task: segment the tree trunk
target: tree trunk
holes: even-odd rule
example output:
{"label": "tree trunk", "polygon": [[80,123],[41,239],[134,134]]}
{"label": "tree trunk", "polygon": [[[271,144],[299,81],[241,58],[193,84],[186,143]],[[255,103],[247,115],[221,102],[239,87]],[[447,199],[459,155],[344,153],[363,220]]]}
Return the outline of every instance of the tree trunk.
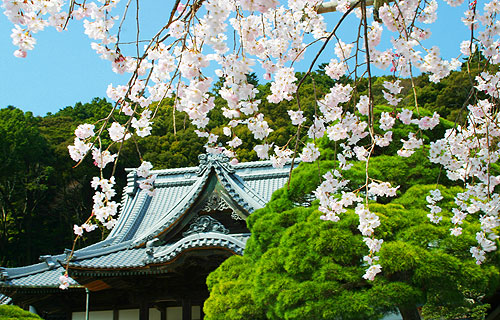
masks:
{"label": "tree trunk", "polygon": [[401,314],[403,320],[421,320],[420,314],[415,306],[399,306],[398,308]]}

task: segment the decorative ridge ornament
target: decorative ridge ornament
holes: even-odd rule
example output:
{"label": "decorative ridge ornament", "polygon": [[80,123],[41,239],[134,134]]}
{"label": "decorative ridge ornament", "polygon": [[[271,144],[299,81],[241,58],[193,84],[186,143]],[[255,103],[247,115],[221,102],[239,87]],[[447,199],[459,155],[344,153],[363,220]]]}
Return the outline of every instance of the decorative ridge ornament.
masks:
{"label": "decorative ridge ornament", "polygon": [[218,169],[223,169],[229,173],[234,173],[235,171],[234,167],[230,163],[230,158],[222,153],[215,154],[213,153],[208,153],[206,154],[202,154],[198,156],[200,162],[198,171],[197,172],[198,176],[201,176],[203,173],[211,168]]}
{"label": "decorative ridge ornament", "polygon": [[138,187],[137,179],[138,180],[137,172],[135,170],[130,172],[127,175],[127,181],[126,190],[125,194],[131,197],[133,197],[137,191]]}
{"label": "decorative ridge ornament", "polygon": [[215,192],[209,196],[205,202],[203,207],[201,211],[209,212],[214,211],[222,211],[228,209],[232,209],[229,205],[218,193]]}
{"label": "decorative ridge ornament", "polygon": [[213,194],[212,194],[206,199],[202,208],[200,211],[209,212],[216,211],[231,210],[231,218],[234,220],[244,220],[244,219],[240,217],[226,201],[219,194],[214,192]]}
{"label": "decorative ridge ornament", "polygon": [[8,273],[6,269],[5,271],[5,268],[0,267],[0,280],[3,281],[7,280],[9,278],[9,274]]}
{"label": "decorative ridge ornament", "polygon": [[64,251],[64,257],[63,261],[64,263],[68,263],[72,260],[76,259],[77,257],[76,253],[74,252],[73,251],[73,250],[66,248]]}
{"label": "decorative ridge ornament", "polygon": [[160,241],[158,238],[154,238],[154,239],[147,242],[146,245],[146,253],[148,257],[148,258],[152,258],[154,254],[154,248],[160,245]]}
{"label": "decorative ridge ornament", "polygon": [[207,215],[204,215],[199,217],[192,223],[187,231],[183,232],[184,237],[197,233],[215,232],[217,233],[228,234],[229,230],[222,225],[219,221]]}
{"label": "decorative ridge ornament", "polygon": [[58,267],[58,264],[51,255],[43,255],[39,257],[39,260],[46,263],[49,269],[50,270],[55,268]]}

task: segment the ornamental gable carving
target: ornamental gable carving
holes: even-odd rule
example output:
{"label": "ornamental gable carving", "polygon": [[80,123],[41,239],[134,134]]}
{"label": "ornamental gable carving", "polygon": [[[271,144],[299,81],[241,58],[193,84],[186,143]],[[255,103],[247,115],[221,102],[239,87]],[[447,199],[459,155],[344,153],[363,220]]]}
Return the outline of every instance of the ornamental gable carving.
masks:
{"label": "ornamental gable carving", "polygon": [[222,225],[219,221],[207,215],[204,215],[199,217],[190,225],[188,230],[182,233],[184,237],[197,233],[202,233],[213,232],[217,233],[228,234],[229,230]]}
{"label": "ornamental gable carving", "polygon": [[209,196],[201,210],[205,212],[220,211],[231,209],[232,211],[232,209],[229,205],[223,198],[219,196],[219,194],[214,192]]}

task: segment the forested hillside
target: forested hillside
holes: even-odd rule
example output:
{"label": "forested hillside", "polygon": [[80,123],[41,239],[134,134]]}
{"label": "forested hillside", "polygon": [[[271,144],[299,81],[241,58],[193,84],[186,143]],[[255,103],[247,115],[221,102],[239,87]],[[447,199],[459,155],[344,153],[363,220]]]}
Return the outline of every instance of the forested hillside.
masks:
{"label": "forested hillside", "polygon": [[[107,115],[113,106],[104,99],[96,98],[90,102],[66,107],[54,114],[38,117],[10,106],[0,110],[0,207],[1,211],[0,232],[0,266],[18,266],[36,262],[41,254],[57,253],[70,246],[73,239],[72,225],[76,223],[80,224],[91,212],[91,199],[90,180],[97,172],[88,158],[75,168],[75,163],[69,158],[67,146],[74,140],[73,130],[81,123],[93,123]],[[197,136],[185,115],[173,111],[173,99],[150,108],[157,111],[151,136],[136,142],[130,138],[120,152],[121,160],[117,169],[118,190],[125,184],[125,167],[138,167],[140,157],[153,163],[156,169],[198,165],[197,155],[204,152],[203,141]],[[426,74],[404,81],[404,103],[410,107],[415,106],[414,91],[418,93],[419,99],[418,104],[424,114],[438,111],[450,121],[462,121],[465,111],[462,102],[478,97],[469,97],[471,83],[468,72],[455,72],[438,84],[430,83]],[[296,100],[273,105],[262,98],[260,109],[273,130],[272,135],[280,146],[286,144],[288,138],[295,134],[296,128],[288,124],[287,107],[298,109]],[[327,93],[334,83],[321,68],[305,80],[299,91],[302,110],[309,116],[315,112],[315,101]],[[238,135],[244,142],[236,151],[240,161],[257,160],[252,135],[248,130],[238,127]],[[373,77],[373,92],[376,104],[383,104],[382,84],[393,77]],[[214,111],[209,126],[218,136],[223,137],[221,126],[223,115]],[[105,236],[105,231],[91,233],[89,238],[80,240],[79,246],[89,244]],[[368,93],[366,79],[360,79],[356,84],[357,95]],[[260,98],[270,92],[270,84],[258,85]],[[223,104],[224,100],[216,94],[218,83],[213,88],[216,104]],[[301,141],[305,143],[307,130],[302,130]],[[480,67],[472,65],[472,74]],[[252,82],[257,83],[256,77],[250,77]],[[299,73],[296,78],[301,79],[303,75]],[[355,107],[348,104],[346,108]]]}

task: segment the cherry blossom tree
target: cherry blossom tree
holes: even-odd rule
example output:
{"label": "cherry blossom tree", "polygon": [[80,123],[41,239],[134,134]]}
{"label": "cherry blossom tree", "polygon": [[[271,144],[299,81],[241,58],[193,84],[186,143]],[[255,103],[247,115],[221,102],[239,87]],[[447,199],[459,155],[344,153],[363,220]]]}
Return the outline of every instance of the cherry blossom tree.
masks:
{"label": "cherry blossom tree", "polygon": [[[157,107],[167,98],[172,98],[176,110],[183,112],[197,128],[198,137],[206,139],[207,152],[225,155],[237,163],[237,149],[241,142],[235,131],[236,127],[246,127],[260,143],[254,148],[259,158],[269,159],[278,167],[297,157],[306,162],[316,161],[320,155],[317,140],[324,136],[340,145],[337,158],[341,166],[323,176],[323,182],[315,191],[324,220],[338,221],[349,206],[353,207],[359,218],[359,229],[367,246],[365,279],[372,280],[381,270],[377,254],[384,241],[375,237],[375,230],[380,224],[379,216],[369,210],[367,203],[371,197],[395,197],[398,187],[371,178],[368,170],[374,150],[392,145],[392,128],[397,121],[412,129],[397,155],[409,158],[418,148],[428,150],[429,159],[443,170],[449,179],[462,182],[466,191],[457,194],[450,233],[459,237],[462,223],[470,214],[481,221],[481,230],[477,234],[477,245],[469,249],[479,265],[487,258],[486,253],[497,250],[500,200],[497,190],[500,178],[492,168],[499,158],[500,135],[498,107],[500,73],[492,72],[500,61],[499,23],[500,1],[494,0],[480,4],[470,0],[461,21],[470,29],[460,46],[461,56],[448,61],[441,58],[439,46],[427,47],[425,41],[432,36],[426,27],[437,20],[438,4],[436,0],[402,0],[381,2],[342,0],[324,3],[320,0],[290,0],[286,3],[273,0],[176,0],[165,25],[147,42],[139,38],[139,0],[136,0],[136,14],[129,12],[131,0],[121,7],[118,0],[83,1],[43,0],[2,0],[4,12],[13,24],[12,41],[16,49],[13,55],[23,58],[35,47],[37,33],[50,26],[62,31],[76,20],[83,20],[84,31],[92,41],[92,47],[101,58],[109,61],[114,72],[128,75],[128,81],[121,85],[109,85],[107,94],[115,103],[108,116],[93,124],[82,124],[76,129],[74,144],[68,147],[71,158],[78,164],[86,157],[92,157],[100,173],[92,182],[95,192],[93,212],[83,225],[73,227],[77,237],[94,229],[97,222],[112,229],[119,205],[112,199],[115,195],[113,175],[123,142],[150,135]],[[472,89],[463,105],[467,120],[446,131],[441,139],[424,144],[423,133],[439,124],[440,114],[421,115],[413,78],[416,73],[427,72],[430,80],[437,83],[461,65],[460,57],[468,64],[475,58],[481,59],[483,71],[476,77],[471,76]],[[272,142],[269,135],[273,130],[260,110],[256,87],[248,81],[248,74],[262,69],[262,78],[271,81],[271,93],[265,98],[270,102],[295,101],[287,116],[298,131],[283,146]],[[314,116],[308,119],[303,112],[299,91],[321,54],[326,54],[326,47],[333,49],[325,73],[337,82],[325,96],[316,98]],[[375,116],[371,77],[374,68],[391,72],[395,80],[384,82],[383,96],[394,111]],[[356,160],[366,163],[366,178],[363,187],[350,191],[343,174]],[[220,137],[207,129],[210,111],[219,107],[228,121],[222,132],[230,139],[224,147],[219,144]],[[143,162],[136,172],[142,178],[140,187],[154,194],[154,176],[151,163]],[[430,222],[441,223],[439,187],[427,196]],[[401,78],[410,78],[415,100],[412,105],[401,105]],[[131,44],[122,40],[122,26],[129,20],[137,21],[137,36]],[[217,107],[210,93],[215,77],[223,78],[223,84],[217,93],[228,103]],[[304,58],[307,53],[311,57],[310,68],[301,79],[296,78],[296,62]],[[358,31],[354,41],[343,39],[338,30],[346,22]],[[342,13],[334,26],[327,25],[323,14],[333,10]],[[358,80],[368,78],[368,95],[357,95]],[[443,7],[461,5],[464,0],[447,0]],[[380,47],[382,37],[391,38],[389,48]],[[111,176],[104,176],[103,170],[114,165]],[[126,121],[118,121],[117,113],[128,116]],[[111,152],[111,145],[118,145],[116,154]]]}

